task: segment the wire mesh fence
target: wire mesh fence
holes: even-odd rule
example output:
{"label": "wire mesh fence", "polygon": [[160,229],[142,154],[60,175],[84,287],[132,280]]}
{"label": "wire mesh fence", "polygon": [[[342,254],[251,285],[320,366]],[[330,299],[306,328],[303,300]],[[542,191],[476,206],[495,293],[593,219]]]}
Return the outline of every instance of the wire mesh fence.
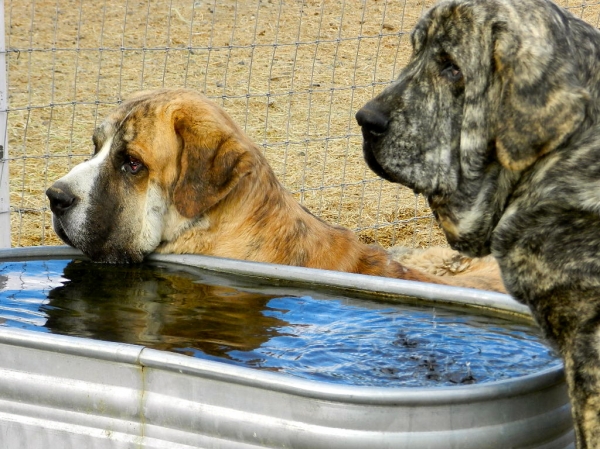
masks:
{"label": "wire mesh fence", "polygon": [[[362,159],[360,131],[353,118],[356,111],[376,93],[393,80],[410,55],[409,33],[420,16],[435,1],[399,0],[36,0],[5,0],[6,51],[9,89],[8,136],[10,183],[11,245],[22,246],[60,243],[51,229],[51,217],[44,193],[53,181],[90,156],[92,132],[109,110],[134,91],[159,87],[189,87],[202,92],[224,107],[261,147],[280,180],[307,207],[320,218],[354,229],[364,241],[388,245],[426,246],[445,243],[423,198],[417,197],[410,190],[382,181],[369,171]],[[560,3],[596,26],[598,22],[599,4],[577,1]]]}

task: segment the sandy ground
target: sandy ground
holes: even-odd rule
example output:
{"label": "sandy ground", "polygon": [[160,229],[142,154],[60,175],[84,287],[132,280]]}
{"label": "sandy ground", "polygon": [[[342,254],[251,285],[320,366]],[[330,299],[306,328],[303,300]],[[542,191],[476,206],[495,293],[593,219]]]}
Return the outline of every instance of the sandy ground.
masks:
{"label": "sandy ground", "polygon": [[[223,105],[261,147],[280,179],[315,215],[355,230],[364,241],[420,247],[446,243],[423,200],[409,190],[377,179],[367,168],[362,159],[360,132],[353,115],[366,101],[390,82],[404,65],[410,53],[408,34],[420,16],[434,1],[239,0],[172,1],[108,0],[5,0],[5,10],[9,79],[9,111],[8,120],[13,247],[60,243],[53,232],[44,191],[56,179],[90,155],[92,130],[108,111],[132,91],[165,86],[185,86],[198,89]],[[583,6],[581,2],[561,2],[575,13],[597,26],[599,5]]]}

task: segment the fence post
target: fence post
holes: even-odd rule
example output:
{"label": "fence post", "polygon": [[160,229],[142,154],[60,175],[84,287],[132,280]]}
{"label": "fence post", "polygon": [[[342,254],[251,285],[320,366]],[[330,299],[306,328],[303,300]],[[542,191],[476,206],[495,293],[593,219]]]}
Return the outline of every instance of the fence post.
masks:
{"label": "fence post", "polygon": [[10,218],[9,195],[9,182],[7,136],[8,102],[6,57],[5,34],[4,7],[4,0],[0,0],[0,248],[7,248],[11,246]]}

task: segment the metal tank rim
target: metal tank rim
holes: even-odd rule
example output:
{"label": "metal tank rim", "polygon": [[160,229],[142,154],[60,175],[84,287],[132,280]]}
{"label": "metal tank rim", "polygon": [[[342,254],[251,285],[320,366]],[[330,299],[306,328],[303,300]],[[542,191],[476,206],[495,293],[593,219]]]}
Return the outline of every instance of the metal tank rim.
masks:
{"label": "metal tank rim", "polygon": [[[562,365],[512,379],[465,386],[441,387],[398,387],[392,388],[342,385],[296,378],[287,375],[263,371],[156,350],[137,345],[109,342],[9,328],[0,326],[0,343],[32,348],[164,370],[269,390],[307,398],[358,404],[379,405],[437,405],[485,402],[496,399],[518,396],[530,392],[543,390],[564,382],[564,374]],[[479,290],[306,268],[285,266],[196,255],[175,255],[153,254],[147,260],[197,268],[214,272],[249,277],[256,277],[312,286],[316,289],[323,287],[339,288],[355,292],[415,297],[446,304],[473,305],[487,309],[498,309],[519,315],[529,315],[528,309],[507,295]],[[82,252],[66,246],[42,246],[0,250],[0,261],[60,258],[83,258]]]}

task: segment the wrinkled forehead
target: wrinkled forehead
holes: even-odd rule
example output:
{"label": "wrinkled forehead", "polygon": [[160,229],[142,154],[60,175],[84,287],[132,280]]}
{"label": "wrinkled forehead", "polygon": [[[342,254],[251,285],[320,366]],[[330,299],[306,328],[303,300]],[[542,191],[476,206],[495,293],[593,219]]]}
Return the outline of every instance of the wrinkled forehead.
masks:
{"label": "wrinkled forehead", "polygon": [[413,30],[411,34],[411,43],[413,48],[413,52],[416,54],[420,53],[425,45],[427,38],[428,30],[432,24],[430,13],[429,13],[419,21]]}
{"label": "wrinkled forehead", "polygon": [[134,139],[134,129],[144,127],[144,122],[155,121],[156,110],[159,105],[152,105],[148,102],[138,101],[126,101],[107,116],[95,130],[92,137],[94,144],[98,147],[108,138],[120,133],[120,138],[125,141],[130,141]]}
{"label": "wrinkled forehead", "polygon": [[112,122],[106,119],[93,131],[92,139],[95,149],[98,150],[102,145],[110,136],[114,135],[114,126],[112,126]]}
{"label": "wrinkled forehead", "polygon": [[417,23],[411,35],[411,42],[416,53],[420,52],[427,42],[436,32],[440,25],[446,18],[450,14],[449,9],[454,2],[442,1],[431,8]]}
{"label": "wrinkled forehead", "polygon": [[447,0],[439,3],[429,10],[419,21],[411,34],[411,41],[415,55],[419,53],[428,45],[437,44],[443,47],[447,44],[455,44],[468,38],[476,24],[483,16],[495,14],[498,7],[496,4],[477,4],[467,1],[461,2],[454,0]]}

